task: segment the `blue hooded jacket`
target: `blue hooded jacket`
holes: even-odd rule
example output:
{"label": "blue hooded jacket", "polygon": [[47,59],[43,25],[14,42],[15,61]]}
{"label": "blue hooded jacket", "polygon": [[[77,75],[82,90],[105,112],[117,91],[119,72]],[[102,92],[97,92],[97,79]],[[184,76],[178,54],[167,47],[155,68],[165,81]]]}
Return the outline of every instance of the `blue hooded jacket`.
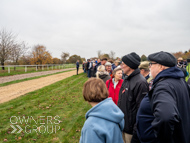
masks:
{"label": "blue hooded jacket", "polygon": [[190,126],[190,100],[187,85],[183,79],[184,75],[180,69],[176,67],[171,67],[159,73],[154,80],[153,85],[148,95],[145,96],[140,105],[137,115],[137,133],[141,143],[190,143],[190,134],[189,130]]}
{"label": "blue hooded jacket", "polygon": [[80,141],[80,143],[123,143],[122,135],[122,131],[124,127],[124,115],[122,112],[115,104],[112,100],[111,98],[107,98],[89,110],[86,114],[86,120],[82,129]]}

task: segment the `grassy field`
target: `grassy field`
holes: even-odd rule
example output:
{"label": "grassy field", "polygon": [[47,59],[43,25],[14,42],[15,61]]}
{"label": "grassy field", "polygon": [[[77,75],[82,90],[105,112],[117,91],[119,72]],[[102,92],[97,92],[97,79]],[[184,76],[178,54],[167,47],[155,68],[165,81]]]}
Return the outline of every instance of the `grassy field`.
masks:
{"label": "grassy field", "polygon": [[36,67],[35,66],[31,67],[27,67],[27,72],[25,72],[25,67],[16,67],[16,70],[14,70],[14,67],[10,67],[10,73],[8,73],[8,67],[5,67],[5,70],[0,69],[0,76],[9,76],[18,74],[22,74],[36,72],[46,71],[53,70],[64,69],[70,68],[74,68],[76,67],[75,64],[65,64],[64,67],[60,66],[61,67],[57,66],[53,66],[53,69],[52,68],[52,67],[47,68],[47,66],[43,66],[45,67],[43,69],[39,67],[37,71],[36,71]]}
{"label": "grassy field", "polygon": [[[85,113],[90,109],[90,105],[84,101],[82,95],[82,91],[83,85],[87,79],[86,74],[83,73],[78,75],[73,76],[41,89],[27,94],[18,98],[13,100],[6,103],[0,104],[0,143],[5,141],[10,142],[24,142],[22,143],[30,142],[51,143],[51,142],[74,143],[80,142],[79,141],[82,127],[84,123],[85,119]],[[23,129],[20,133],[19,127]],[[17,130],[13,130],[14,126]]]}

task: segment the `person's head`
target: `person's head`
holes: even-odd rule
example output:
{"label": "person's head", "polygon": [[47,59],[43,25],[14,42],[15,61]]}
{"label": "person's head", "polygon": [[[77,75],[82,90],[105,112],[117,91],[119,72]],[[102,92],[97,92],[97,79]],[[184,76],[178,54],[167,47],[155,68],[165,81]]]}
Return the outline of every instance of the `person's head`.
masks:
{"label": "person's head", "polygon": [[99,75],[103,75],[104,74],[109,75],[107,71],[106,70],[104,65],[99,65],[101,66],[98,66],[96,74],[96,77],[99,78]]}
{"label": "person's head", "polygon": [[122,62],[121,67],[124,73],[125,74],[129,76],[135,69],[137,69],[140,64],[141,59],[140,59],[139,55],[138,55],[134,52],[131,53],[126,55],[122,57]]}
{"label": "person's head", "polygon": [[107,58],[102,58],[101,61],[101,65],[105,65],[106,61],[107,63]]}
{"label": "person's head", "polygon": [[115,66],[119,66],[120,65],[120,61],[117,60],[114,62]]}
{"label": "person's head", "polygon": [[93,67],[97,66],[96,65],[96,63],[93,63]]}
{"label": "person's head", "polygon": [[112,61],[114,60],[110,59],[107,61],[110,62],[112,64],[114,62]]}
{"label": "person's head", "polygon": [[111,70],[112,64],[110,62],[106,62],[105,67],[107,72],[111,72]]}
{"label": "person's head", "polygon": [[149,62],[148,61],[144,61],[142,62],[141,63],[139,66],[140,72],[145,78],[149,73],[150,71],[149,68]]}
{"label": "person's head", "polygon": [[120,68],[115,68],[113,71],[113,77],[118,80],[121,80],[122,78],[122,69]]}
{"label": "person's head", "polygon": [[183,58],[181,57],[179,57],[177,61],[179,66],[183,65]]}
{"label": "person's head", "polygon": [[102,61],[99,59],[96,61],[99,63]]}
{"label": "person's head", "polygon": [[177,61],[179,62],[183,61],[183,58],[181,57],[179,57]]}
{"label": "person's head", "polygon": [[85,82],[85,83],[83,87],[83,96],[85,101],[92,102],[100,102],[107,98],[109,95],[107,88],[104,82],[103,81],[103,80],[95,78],[91,78],[89,79]]}
{"label": "person's head", "polygon": [[176,66],[177,62],[175,57],[171,54],[170,53],[161,51],[161,52],[154,53],[149,55],[148,58],[149,62],[150,61],[149,65],[151,76],[152,74],[153,79],[162,71],[171,67],[172,67]]}
{"label": "person's head", "polygon": [[79,62],[79,60],[76,61]]}

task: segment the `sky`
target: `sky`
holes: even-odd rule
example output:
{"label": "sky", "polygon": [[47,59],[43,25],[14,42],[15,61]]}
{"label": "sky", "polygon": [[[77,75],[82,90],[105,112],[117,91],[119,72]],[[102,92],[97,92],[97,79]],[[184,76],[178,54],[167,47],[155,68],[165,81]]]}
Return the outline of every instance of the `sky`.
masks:
{"label": "sky", "polygon": [[174,52],[182,51],[183,52],[190,50],[190,0],[0,0],[0,30],[5,29],[16,34],[19,40],[24,41],[31,47],[38,44],[46,46],[47,50],[55,57],[60,58],[61,52],[67,52],[71,55],[76,54],[84,58],[97,57],[97,53],[99,50],[103,53],[109,54],[111,50],[114,51],[116,57],[121,57],[132,52],[136,52],[140,56],[144,54],[147,56],[152,53],[161,51]]}

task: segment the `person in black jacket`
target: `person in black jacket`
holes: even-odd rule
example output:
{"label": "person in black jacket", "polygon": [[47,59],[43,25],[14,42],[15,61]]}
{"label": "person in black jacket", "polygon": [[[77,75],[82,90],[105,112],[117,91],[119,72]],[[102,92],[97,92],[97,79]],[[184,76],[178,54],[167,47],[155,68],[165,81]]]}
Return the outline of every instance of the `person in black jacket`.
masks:
{"label": "person in black jacket", "polygon": [[148,56],[151,74],[154,80],[153,85],[148,95],[142,100],[139,110],[137,114],[137,130],[138,136],[141,142],[154,143],[190,143],[190,131],[189,133],[190,125],[190,105],[189,88],[183,77],[185,77],[183,73],[180,69],[176,67],[176,61],[175,57],[171,54],[166,52],[160,51],[162,52],[154,53]]}
{"label": "person in black jacket", "polygon": [[135,127],[137,110],[138,110],[140,103],[144,96],[148,93],[149,89],[148,84],[145,78],[140,74],[140,69],[139,71],[138,67],[140,64],[140,56],[133,52],[127,55],[126,55],[122,58],[122,62],[121,67],[123,71],[127,76],[124,80],[122,85],[120,89],[119,95],[118,106],[123,112],[125,116],[125,126],[123,132],[123,138],[125,143],[130,143],[132,138],[133,134],[135,135],[133,141],[138,141],[138,138],[136,134],[136,129]]}

